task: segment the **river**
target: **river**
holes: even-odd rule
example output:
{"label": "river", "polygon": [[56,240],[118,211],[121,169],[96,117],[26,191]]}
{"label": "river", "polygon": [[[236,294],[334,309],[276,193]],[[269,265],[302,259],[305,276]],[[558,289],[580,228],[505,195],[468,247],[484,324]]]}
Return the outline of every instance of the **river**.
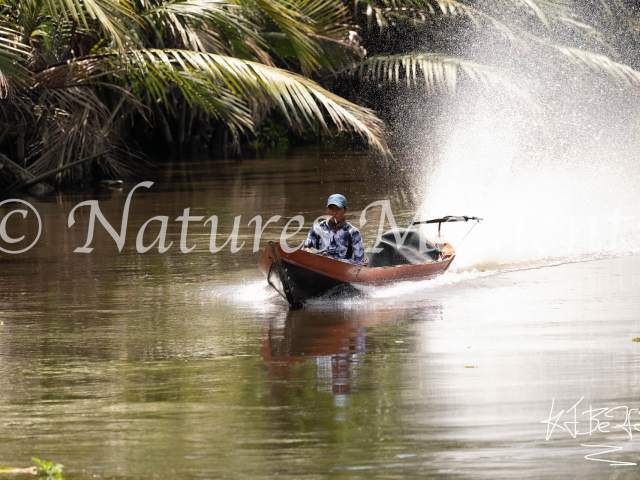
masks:
{"label": "river", "polygon": [[[639,464],[638,429],[625,427],[625,409],[583,415],[589,408],[638,407],[640,344],[631,340],[640,336],[640,256],[629,256],[512,268],[474,269],[467,264],[435,280],[366,289],[355,297],[313,300],[304,310],[290,311],[257,270],[259,251],[253,252],[254,226],[246,225],[255,216],[283,218],[267,226],[260,242],[279,237],[285,222],[303,214],[307,227],[289,241],[294,246],[322,210],[329,193],[345,193],[352,210],[347,217],[358,226],[361,209],[373,201],[389,199],[398,224],[408,223],[421,200],[383,173],[375,173],[364,154],[299,153],[285,159],[177,163],[149,174],[154,184],[133,193],[126,240],[121,252],[104,228],[96,226],[91,253],[74,253],[87,239],[89,207],[76,210],[76,225],[68,227],[69,212],[80,202],[97,199],[104,216],[118,229],[125,201],[133,185],[41,197],[22,196],[41,213],[42,237],[28,253],[0,256],[0,465],[28,467],[32,456],[65,464],[65,479],[364,478],[636,478],[639,465],[614,465],[596,459]],[[228,245],[216,254],[209,253],[210,226],[201,221],[190,224],[186,254],[180,248],[181,225],[174,220],[187,208],[192,216],[219,216],[219,246],[229,237],[236,216],[241,215],[238,241],[246,244],[234,254]],[[161,215],[169,216],[166,253],[136,251],[136,234],[147,219]],[[12,236],[33,235],[33,229],[11,219]],[[375,221],[362,228],[366,247],[375,239]],[[623,449],[588,459],[584,458],[607,448],[583,445],[615,446]],[[144,244],[149,246],[159,231],[158,225],[145,231]],[[544,423],[565,409],[554,430]],[[632,410],[627,421],[640,424],[640,414]],[[450,214],[480,215],[484,212],[455,212]],[[473,233],[464,243],[474,245]]]}

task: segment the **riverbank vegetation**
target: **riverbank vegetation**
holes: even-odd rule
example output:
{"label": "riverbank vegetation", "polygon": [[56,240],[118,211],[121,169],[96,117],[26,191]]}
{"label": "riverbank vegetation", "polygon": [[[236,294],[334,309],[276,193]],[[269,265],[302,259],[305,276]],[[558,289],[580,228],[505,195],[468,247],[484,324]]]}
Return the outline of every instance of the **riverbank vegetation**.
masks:
{"label": "riverbank vegetation", "polygon": [[[61,185],[131,176],[152,148],[175,155],[196,150],[211,156],[237,152],[245,145],[256,151],[289,144],[292,138],[326,137],[348,132],[385,162],[390,161],[385,113],[396,87],[419,88],[433,95],[454,95],[458,81],[470,81],[503,94],[527,99],[527,94],[508,73],[532,62],[551,61],[566,69],[581,69],[635,88],[640,85],[638,42],[640,16],[634,7],[617,0],[605,0],[587,5],[569,0],[503,0],[497,1],[407,0],[2,0],[0,23],[0,188],[19,188],[35,178]],[[483,55],[482,48],[470,49],[480,35],[494,37],[523,58],[520,64],[501,62]]]}

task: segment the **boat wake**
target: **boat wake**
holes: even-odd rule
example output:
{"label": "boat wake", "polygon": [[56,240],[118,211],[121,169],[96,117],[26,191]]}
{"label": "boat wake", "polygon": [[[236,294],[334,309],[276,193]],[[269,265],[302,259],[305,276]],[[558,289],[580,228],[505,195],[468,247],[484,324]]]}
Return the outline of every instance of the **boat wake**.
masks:
{"label": "boat wake", "polygon": [[357,285],[357,289],[367,297],[377,299],[395,298],[409,296],[421,293],[433,289],[490,276],[498,275],[501,271],[495,271],[487,270],[479,271],[473,268],[471,271],[447,272],[439,276],[432,279],[419,281],[406,281],[378,287]]}
{"label": "boat wake", "polygon": [[[390,308],[399,304],[403,305],[430,297],[436,290],[485,278],[513,272],[552,267],[566,264],[605,259],[620,256],[612,254],[560,258],[543,262],[523,262],[518,265],[510,265],[504,268],[490,268],[452,269],[432,279],[417,281],[404,281],[382,286],[353,285],[349,290],[336,291],[322,297],[311,299],[304,304],[308,308],[343,308],[367,306],[373,308]],[[231,285],[219,286],[207,291],[207,295],[223,302],[241,307],[266,309],[286,307],[286,301],[263,278]]]}
{"label": "boat wake", "polygon": [[[379,306],[385,306],[390,300],[394,303],[407,301],[439,288],[500,274],[505,271],[479,270],[473,269],[469,271],[448,272],[432,279],[419,281],[404,281],[382,286],[354,286],[350,290],[332,292],[325,296],[309,300],[306,304],[307,307],[336,307],[350,305],[355,306],[360,304],[369,303],[373,300],[379,300]],[[277,293],[275,289],[267,284],[265,279],[243,282],[239,284],[220,286],[207,291],[207,295],[223,302],[244,307],[284,306],[287,302]]]}

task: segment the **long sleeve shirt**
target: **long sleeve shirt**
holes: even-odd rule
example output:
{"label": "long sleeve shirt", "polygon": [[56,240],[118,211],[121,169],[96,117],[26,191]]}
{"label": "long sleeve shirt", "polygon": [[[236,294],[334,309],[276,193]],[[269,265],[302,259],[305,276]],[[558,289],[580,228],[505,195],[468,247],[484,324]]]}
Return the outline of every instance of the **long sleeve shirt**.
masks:
{"label": "long sleeve shirt", "polygon": [[315,225],[309,231],[307,239],[303,245],[303,248],[313,248],[317,249],[319,254],[327,253],[327,256],[342,261],[359,265],[364,265],[364,250],[362,238],[358,229],[347,222],[345,226],[335,231],[331,228],[326,220]]}

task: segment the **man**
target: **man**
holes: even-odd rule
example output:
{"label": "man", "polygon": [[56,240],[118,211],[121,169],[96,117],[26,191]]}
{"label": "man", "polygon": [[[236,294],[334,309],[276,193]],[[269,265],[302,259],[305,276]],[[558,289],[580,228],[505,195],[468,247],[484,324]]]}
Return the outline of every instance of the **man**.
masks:
{"label": "man", "polygon": [[348,211],[346,198],[338,193],[329,197],[326,208],[327,214],[331,218],[313,226],[309,232],[308,237],[303,246],[303,250],[310,251],[311,248],[317,249],[317,253],[342,261],[359,265],[364,265],[364,251],[362,238],[358,229],[347,222],[344,215]]}

